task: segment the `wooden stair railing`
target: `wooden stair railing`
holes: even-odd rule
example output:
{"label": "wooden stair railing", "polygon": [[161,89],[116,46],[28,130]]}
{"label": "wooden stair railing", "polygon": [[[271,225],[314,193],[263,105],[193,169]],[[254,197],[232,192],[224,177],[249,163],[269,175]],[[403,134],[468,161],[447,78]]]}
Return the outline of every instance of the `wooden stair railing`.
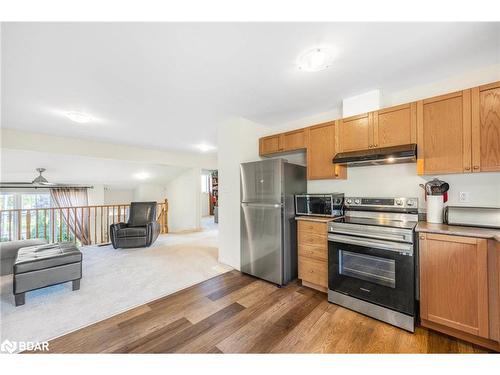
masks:
{"label": "wooden stair railing", "polygon": [[[6,241],[36,238],[45,238],[50,242],[72,241],[79,242],[75,236],[76,224],[73,220],[67,220],[66,217],[79,216],[85,224],[85,236],[90,244],[101,244],[110,242],[109,233],[109,226],[115,223],[127,221],[130,204],[115,204],[113,205],[102,205],[24,209],[0,210],[0,241]],[[157,220],[160,225],[160,234],[168,234],[168,199],[163,202],[157,204]]]}

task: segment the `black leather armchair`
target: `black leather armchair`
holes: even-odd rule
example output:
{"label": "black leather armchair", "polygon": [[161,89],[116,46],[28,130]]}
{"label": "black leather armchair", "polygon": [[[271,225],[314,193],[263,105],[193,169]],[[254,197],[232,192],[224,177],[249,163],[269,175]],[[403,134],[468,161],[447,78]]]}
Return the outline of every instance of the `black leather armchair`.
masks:
{"label": "black leather armchair", "polygon": [[128,223],[119,223],[110,225],[110,237],[114,248],[149,247],[157,238],[160,232],[160,226],[156,219],[156,212],[157,202],[132,202],[130,207]]}

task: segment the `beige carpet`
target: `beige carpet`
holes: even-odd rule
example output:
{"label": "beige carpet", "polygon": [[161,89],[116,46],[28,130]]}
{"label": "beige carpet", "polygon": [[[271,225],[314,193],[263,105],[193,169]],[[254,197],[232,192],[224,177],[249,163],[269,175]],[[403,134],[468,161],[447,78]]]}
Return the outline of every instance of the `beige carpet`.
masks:
{"label": "beige carpet", "polygon": [[102,247],[90,246],[82,248],[83,256],[83,277],[81,281],[81,290],[72,292],[71,282],[26,293],[26,305],[15,308],[12,292],[12,275],[0,277],[1,295],[0,313],[1,321],[0,341],[7,339],[14,341],[41,341],[53,338],[106,318],[136,306],[169,294],[230,270],[230,268],[217,262],[217,233],[216,226],[205,226],[205,230],[201,232],[161,235],[151,248],[113,250],[111,246]]}

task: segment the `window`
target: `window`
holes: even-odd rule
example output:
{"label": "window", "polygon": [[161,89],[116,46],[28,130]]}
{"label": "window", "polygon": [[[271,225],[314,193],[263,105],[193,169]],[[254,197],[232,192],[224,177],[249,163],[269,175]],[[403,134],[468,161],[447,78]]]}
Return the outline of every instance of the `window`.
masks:
{"label": "window", "polygon": [[1,193],[0,198],[0,210],[6,210],[15,209],[15,195],[12,193]]}
{"label": "window", "polygon": [[21,207],[19,208],[25,209],[46,208],[51,207],[51,198],[49,193],[33,193],[29,194],[21,193]]}
{"label": "window", "polygon": [[0,192],[0,210],[19,209],[27,209],[46,208],[51,207],[51,199],[49,191],[39,191],[19,192]]}
{"label": "window", "polygon": [[[27,219],[28,210],[34,210],[29,212],[30,220],[30,238],[47,236],[45,232],[41,229],[45,227],[50,227],[51,220],[57,221],[61,218],[53,218],[51,212],[42,212],[38,215],[35,214],[37,209],[51,207],[51,199],[49,191],[32,190],[34,191],[9,191],[0,193],[0,209],[1,213],[0,220],[0,241],[8,241],[26,237]],[[39,229],[38,233],[35,231]]]}

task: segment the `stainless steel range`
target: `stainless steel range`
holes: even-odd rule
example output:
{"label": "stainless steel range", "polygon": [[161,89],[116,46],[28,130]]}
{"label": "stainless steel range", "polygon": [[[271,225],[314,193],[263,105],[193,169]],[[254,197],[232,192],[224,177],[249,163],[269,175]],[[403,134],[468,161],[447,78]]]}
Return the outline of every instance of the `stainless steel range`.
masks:
{"label": "stainless steel range", "polygon": [[329,222],[329,271],[328,275],[329,283],[328,300],[332,302],[410,331],[414,332],[415,308],[415,234],[414,229],[418,221],[418,198],[374,198],[346,197],[345,202],[345,216]]}

